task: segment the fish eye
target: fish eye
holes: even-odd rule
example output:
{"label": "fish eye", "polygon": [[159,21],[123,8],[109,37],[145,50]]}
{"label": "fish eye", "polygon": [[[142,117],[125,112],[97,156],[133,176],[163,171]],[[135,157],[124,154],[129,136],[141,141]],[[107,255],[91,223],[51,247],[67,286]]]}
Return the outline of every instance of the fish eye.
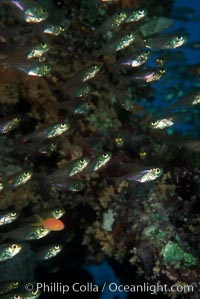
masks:
{"label": "fish eye", "polygon": [[18,214],[15,212],[11,212],[11,216],[14,217]]}
{"label": "fish eye", "polygon": [[14,295],[14,299],[20,299],[22,298],[18,295]]}
{"label": "fish eye", "polygon": [[142,152],[141,152],[138,154],[142,157],[145,157],[146,156],[146,152],[144,151]]}
{"label": "fish eye", "polygon": [[44,9],[42,9],[42,13],[46,13],[46,10]]}
{"label": "fish eye", "polygon": [[163,74],[167,71],[166,70],[162,68],[161,70],[160,68],[160,73]]}
{"label": "fish eye", "polygon": [[156,58],[156,63],[159,65],[163,65],[164,64],[164,60],[160,57]]}
{"label": "fish eye", "polygon": [[132,34],[131,33],[127,35],[128,38],[132,38]]}
{"label": "fish eye", "polygon": [[20,117],[16,117],[15,116],[14,121],[20,121]]}
{"label": "fish eye", "polygon": [[105,152],[103,155],[104,158],[107,158],[108,156],[107,152],[106,154]]}
{"label": "fish eye", "polygon": [[118,144],[124,141],[123,140],[121,137],[116,137],[115,140],[116,143]]}
{"label": "fish eye", "polygon": [[160,173],[160,169],[158,168],[156,168],[155,171],[158,175]]}
{"label": "fish eye", "polygon": [[65,123],[61,123],[61,127],[63,128],[67,125]]}
{"label": "fish eye", "polygon": [[13,286],[18,286],[19,284],[19,282],[15,281],[17,282],[13,282]]}
{"label": "fish eye", "polygon": [[140,9],[139,12],[139,14],[144,14],[144,10]]}
{"label": "fish eye", "polygon": [[183,40],[183,37],[181,36],[177,36],[177,40],[179,40],[179,41]]}
{"label": "fish eye", "polygon": [[56,213],[60,213],[61,211],[61,209],[57,208],[56,211]]}
{"label": "fish eye", "polygon": [[29,173],[30,172],[26,171],[24,173],[25,176],[29,175]]}
{"label": "fish eye", "polygon": [[13,244],[12,247],[12,249],[17,249],[18,248],[17,244]]}
{"label": "fish eye", "polygon": [[80,160],[81,163],[84,163],[85,160],[82,158]]}
{"label": "fish eye", "polygon": [[50,66],[46,66],[46,70],[50,70]]}
{"label": "fish eye", "polygon": [[65,27],[64,26],[60,26],[60,30],[63,31],[65,30]]}
{"label": "fish eye", "polygon": [[60,247],[59,245],[55,245],[55,249],[57,250],[61,248]]}

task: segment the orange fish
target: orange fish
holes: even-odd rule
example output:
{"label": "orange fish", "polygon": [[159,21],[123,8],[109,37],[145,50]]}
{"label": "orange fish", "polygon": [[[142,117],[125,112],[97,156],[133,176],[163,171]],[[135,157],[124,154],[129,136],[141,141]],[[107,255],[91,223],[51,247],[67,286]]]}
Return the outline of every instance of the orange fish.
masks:
{"label": "orange fish", "polygon": [[37,215],[35,216],[37,217],[39,221],[40,222],[32,225],[36,226],[34,225],[38,226],[38,225],[43,227],[43,228],[47,229],[51,231],[59,231],[64,229],[65,227],[64,223],[59,219],[58,219],[51,217],[44,219]]}

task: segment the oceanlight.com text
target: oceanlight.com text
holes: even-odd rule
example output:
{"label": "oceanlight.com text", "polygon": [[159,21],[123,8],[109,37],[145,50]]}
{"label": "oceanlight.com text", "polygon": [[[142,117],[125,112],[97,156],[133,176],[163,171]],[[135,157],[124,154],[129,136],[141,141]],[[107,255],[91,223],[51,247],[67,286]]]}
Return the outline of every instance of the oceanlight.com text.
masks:
{"label": "oceanlight.com text", "polygon": [[89,292],[91,293],[108,291],[112,293],[117,293],[121,292],[130,293],[143,293],[156,294],[160,292],[165,293],[190,293],[194,291],[194,285],[185,285],[177,284],[170,286],[166,284],[161,285],[160,283],[154,284],[145,283],[138,285],[133,284],[129,285],[125,285],[119,284],[115,282],[106,282],[100,286],[91,282],[83,284],[76,282],[71,285],[58,282],[54,282],[48,283],[37,282],[35,286],[31,283],[27,283],[25,286],[26,291],[31,291],[36,288],[39,291],[48,293],[58,293],[65,294],[69,292],[82,293]]}

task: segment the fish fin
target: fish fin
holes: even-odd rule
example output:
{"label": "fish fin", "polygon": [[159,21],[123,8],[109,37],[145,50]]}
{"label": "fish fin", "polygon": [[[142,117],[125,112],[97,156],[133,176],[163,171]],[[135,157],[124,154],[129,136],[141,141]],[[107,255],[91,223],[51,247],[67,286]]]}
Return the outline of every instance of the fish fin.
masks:
{"label": "fish fin", "polygon": [[43,221],[44,221],[42,217],[37,214],[34,215],[38,221],[30,224],[30,225],[36,227],[34,226],[38,227],[36,226],[41,226]]}

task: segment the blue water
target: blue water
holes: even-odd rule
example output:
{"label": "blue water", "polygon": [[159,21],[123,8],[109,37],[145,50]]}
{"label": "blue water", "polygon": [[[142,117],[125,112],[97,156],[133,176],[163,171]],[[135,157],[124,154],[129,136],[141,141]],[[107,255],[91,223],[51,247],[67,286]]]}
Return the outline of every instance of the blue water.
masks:
{"label": "blue water", "polygon": [[[183,55],[183,59],[175,59],[168,63],[166,67],[168,73],[159,81],[152,83],[152,85],[156,90],[154,102],[149,102],[148,99],[139,100],[140,102],[155,119],[163,116],[161,115],[166,115],[166,109],[170,104],[175,103],[182,96],[196,87],[200,87],[200,76],[191,74],[185,69],[186,65],[196,64],[200,62],[200,51],[198,50],[189,48],[188,45],[193,42],[199,42],[200,38],[198,30],[200,27],[200,6],[198,1],[178,0],[174,6],[174,11],[172,15],[174,23],[170,30],[165,30],[165,33],[179,32],[180,34],[186,33],[188,37],[187,43],[181,47],[171,50],[170,52],[175,54],[181,52]],[[194,125],[198,127],[200,126],[200,121],[195,118],[195,124],[188,124],[183,115],[183,121],[178,123],[174,126],[174,130],[181,133],[188,134],[192,133]],[[195,11],[192,13],[185,14],[188,20],[183,20],[179,19],[176,13],[181,7],[187,7]],[[161,54],[155,51],[148,65],[155,66],[155,59]],[[200,114],[200,110],[198,106],[189,110],[192,119],[195,114]],[[184,70],[185,74],[182,74]]]}
{"label": "blue water", "polygon": [[116,283],[117,285],[121,284],[119,280],[117,278],[113,270],[109,264],[106,261],[102,263],[97,265],[95,265],[85,266],[84,269],[86,270],[92,275],[94,284],[96,284],[100,286],[101,288],[104,283],[108,284],[104,291],[100,296],[100,299],[115,298],[121,299],[125,299],[127,297],[125,293],[117,292],[113,292],[115,293],[110,292],[108,288],[109,283]]}

